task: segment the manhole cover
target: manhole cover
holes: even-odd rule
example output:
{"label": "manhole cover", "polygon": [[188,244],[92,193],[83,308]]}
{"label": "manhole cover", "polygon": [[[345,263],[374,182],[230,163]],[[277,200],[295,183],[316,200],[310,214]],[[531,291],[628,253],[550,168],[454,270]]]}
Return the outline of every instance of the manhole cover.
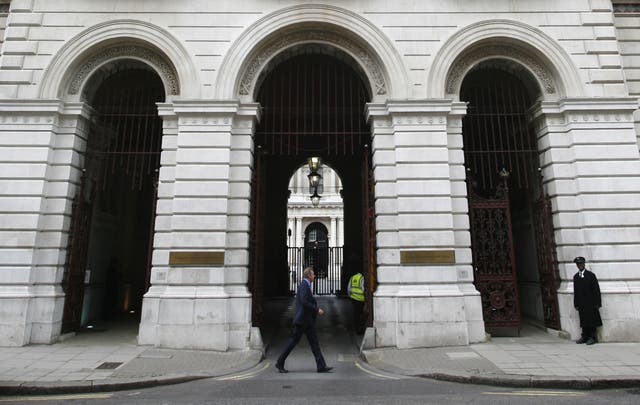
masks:
{"label": "manhole cover", "polygon": [[122,362],[105,362],[95,368],[97,369],[106,370],[111,370],[115,369],[119,366],[123,364]]}

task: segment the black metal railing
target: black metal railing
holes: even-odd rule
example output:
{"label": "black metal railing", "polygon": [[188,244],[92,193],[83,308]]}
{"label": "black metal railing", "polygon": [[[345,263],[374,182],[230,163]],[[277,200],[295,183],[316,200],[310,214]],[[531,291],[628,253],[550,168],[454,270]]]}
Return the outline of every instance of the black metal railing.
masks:
{"label": "black metal railing", "polygon": [[290,291],[295,294],[298,285],[302,279],[303,270],[307,267],[312,267],[316,275],[314,283],[313,290],[315,295],[334,295],[340,291],[341,287],[341,272],[343,264],[343,247],[311,247],[288,247],[288,254],[289,277]]}

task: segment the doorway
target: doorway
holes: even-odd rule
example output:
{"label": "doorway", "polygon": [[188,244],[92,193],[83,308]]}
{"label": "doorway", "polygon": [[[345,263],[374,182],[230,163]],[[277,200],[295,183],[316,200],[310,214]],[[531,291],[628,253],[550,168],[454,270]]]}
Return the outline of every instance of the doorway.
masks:
{"label": "doorway", "polygon": [[543,186],[536,135],[529,112],[538,94],[533,80],[524,69],[509,64],[505,61],[488,61],[477,66],[463,81],[460,99],[468,102],[468,110],[463,122],[463,138],[468,192],[474,283],[481,295],[485,328],[490,334],[511,336],[519,334],[524,319],[548,328],[559,329],[557,290],[559,280],[553,235],[550,203]]}
{"label": "doorway", "polygon": [[164,88],[159,76],[135,62],[139,67],[112,71],[95,89],[88,101],[94,111],[88,133],[83,172],[73,208],[67,260],[63,282],[65,298],[62,333],[72,332],[115,321],[139,322],[143,295],[149,287],[149,281],[162,132],[162,122],[157,113],[156,103],[164,100]]}
{"label": "doorway", "polygon": [[[307,163],[308,157],[320,157],[325,164],[334,170],[341,180],[344,218],[343,254],[359,258],[352,267],[341,266],[339,291],[346,291],[346,280],[353,274],[361,271],[372,285],[375,281],[372,249],[373,207],[369,187],[373,184],[370,166],[370,129],[365,119],[364,108],[372,94],[363,79],[364,75],[352,58],[334,49],[318,45],[301,45],[282,54],[258,79],[259,89],[256,98],[263,109],[262,119],[255,132],[254,169],[252,179],[250,261],[250,288],[253,296],[252,319],[254,326],[263,326],[265,300],[290,295],[291,275],[288,265],[288,239],[287,206],[289,180],[299,168]],[[327,235],[327,227],[313,227],[306,234],[306,245],[323,243],[322,235]],[[313,261],[322,277],[322,256],[306,258]]]}

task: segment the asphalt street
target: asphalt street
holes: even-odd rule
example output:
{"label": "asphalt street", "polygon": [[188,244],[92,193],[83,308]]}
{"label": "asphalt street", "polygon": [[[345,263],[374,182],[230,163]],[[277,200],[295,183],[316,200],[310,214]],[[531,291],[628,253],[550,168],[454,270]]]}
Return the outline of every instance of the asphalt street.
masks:
{"label": "asphalt street", "polygon": [[351,331],[348,301],[320,298],[319,303],[328,312],[319,320],[318,327],[322,349],[328,364],[334,367],[333,373],[316,374],[314,360],[307,342],[303,339],[287,360],[286,367],[290,372],[282,375],[275,369],[274,363],[290,332],[291,305],[288,300],[276,301],[266,311],[270,317],[267,322],[271,327],[263,330],[266,347],[265,360],[252,369],[225,376],[200,380],[182,384],[161,386],[153,388],[115,392],[11,397],[0,397],[0,404],[22,404],[31,403],[54,404],[278,404],[497,404],[640,404],[640,389],[592,390],[531,389],[505,388],[437,381],[416,377],[408,377],[372,369],[358,357],[357,339]]}

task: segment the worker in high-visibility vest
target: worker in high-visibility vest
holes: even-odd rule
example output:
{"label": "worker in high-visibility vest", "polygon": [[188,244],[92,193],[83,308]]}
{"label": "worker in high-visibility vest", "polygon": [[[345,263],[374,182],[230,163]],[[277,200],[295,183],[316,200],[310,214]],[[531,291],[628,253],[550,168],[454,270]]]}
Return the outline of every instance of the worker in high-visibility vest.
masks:
{"label": "worker in high-visibility vest", "polygon": [[365,301],[364,288],[364,276],[360,273],[356,273],[350,278],[347,290],[352,303],[353,311],[353,324],[356,334],[360,335],[364,333],[365,327],[364,305]]}

